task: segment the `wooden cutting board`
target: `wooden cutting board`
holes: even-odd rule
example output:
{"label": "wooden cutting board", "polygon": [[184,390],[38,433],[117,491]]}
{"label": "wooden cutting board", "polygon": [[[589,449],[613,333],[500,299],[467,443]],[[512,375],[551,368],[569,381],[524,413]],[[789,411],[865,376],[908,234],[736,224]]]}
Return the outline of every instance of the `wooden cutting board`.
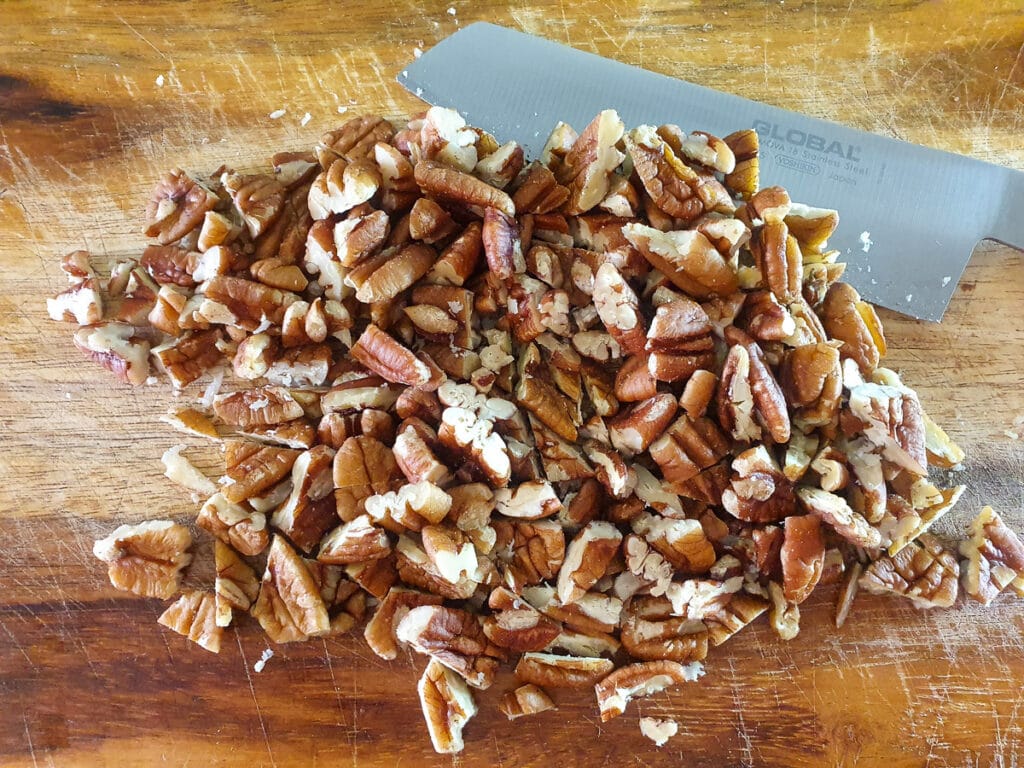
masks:
{"label": "wooden cutting board", "polygon": [[[482,713],[467,727],[467,752],[455,762],[432,754],[414,690],[422,660],[379,661],[357,635],[280,647],[261,673],[252,667],[268,644],[254,625],[228,631],[223,652],[215,657],[154,624],[163,604],[115,592],[91,554],[91,543],[119,523],[155,517],[190,518],[195,506],[160,474],[159,454],[182,439],[157,420],[172,398],[164,385],[130,390],[82,359],[70,343],[71,328],[46,319],[44,297],[62,288],[58,256],[79,247],[111,260],[140,254],[141,213],[152,182],[164,168],[250,167],[266,162],[273,150],[305,148],[346,116],[372,110],[396,119],[422,106],[392,82],[405,62],[463,24],[484,18],[755,99],[1024,169],[1024,17],[1019,0],[650,2],[641,10],[618,0],[517,3],[503,10],[418,0],[347,3],[91,3],[75,1],[58,4],[7,2],[0,11],[0,543],[0,764],[75,766],[229,765],[376,766],[455,764],[470,766],[679,765],[694,766],[1012,766],[1024,761],[1024,602],[1005,596],[996,605],[921,613],[902,601],[861,596],[845,629],[831,628],[831,591],[822,588],[803,612],[803,632],[789,644],[777,640],[762,621],[711,654],[702,681],[633,705],[624,717],[601,726],[589,692],[558,694],[558,711],[511,723],[495,710],[507,677],[482,699]],[[940,481],[969,483],[969,491],[938,531],[954,537],[983,503],[991,503],[1019,530],[1024,528],[1024,444],[1006,434],[1024,414],[1024,271],[1019,253],[989,244],[978,249],[941,326],[884,314],[892,352],[888,360],[918,390],[927,409],[969,453],[964,471]],[[638,733],[637,714],[675,718],[680,733],[659,751]],[[219,476],[217,455],[196,444],[205,469]],[[210,579],[201,566],[190,578]]]}

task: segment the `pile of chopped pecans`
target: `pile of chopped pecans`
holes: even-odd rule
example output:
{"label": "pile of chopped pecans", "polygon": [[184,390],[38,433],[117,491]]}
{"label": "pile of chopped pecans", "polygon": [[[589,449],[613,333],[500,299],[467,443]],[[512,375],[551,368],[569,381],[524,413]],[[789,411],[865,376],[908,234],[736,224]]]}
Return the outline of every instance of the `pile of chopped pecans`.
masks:
{"label": "pile of chopped pecans", "polygon": [[[511,718],[551,709],[550,689],[593,687],[603,721],[622,713],[630,699],[699,678],[706,655],[764,612],[782,639],[799,633],[799,606],[818,584],[840,583],[835,625],[845,621],[858,588],[903,596],[925,608],[953,605],[961,578],[967,594],[986,605],[1007,587],[1024,596],[1024,546],[991,509],[982,511],[957,555],[925,531],[954,505],[964,488],[938,489],[927,478],[928,466],[954,467],[964,454],[924,412],[915,393],[879,363],[887,348],[874,309],[839,279],[844,267],[826,245],[838,213],[793,203],[782,188],[758,189],[758,137],[749,129],[721,138],[668,125],[627,130],[614,111],[604,111],[580,134],[559,123],[536,162],[526,164],[522,149],[467,125],[454,110],[434,107],[399,130],[378,117],[360,117],[325,135],[312,152],[276,154],[273,173],[244,175],[222,168],[208,178],[173,170],[160,179],[146,210],[146,234],[157,241],[101,279],[81,250],[61,262],[72,285],[48,303],[52,318],[79,323],[75,345],[128,383],[143,384],[155,366],[178,389],[213,374],[201,403],[166,417],[180,431],[222,440],[227,472],[215,485],[174,448],[164,455],[168,476],[205,498],[195,523],[215,538],[216,580],[212,592],[186,591],[159,620],[214,653],[236,612],[253,615],[274,643],[347,632],[364,622],[365,641],[380,657],[393,660],[404,645],[431,658],[418,687],[431,739],[439,753],[463,749],[462,729],[477,710],[471,688],[487,689],[501,663],[513,664],[521,687],[506,693],[499,707]],[[178,594],[193,537],[183,524],[154,521],[120,528],[94,546],[116,587],[165,600]],[[225,359],[244,387],[220,394]],[[644,729],[662,744],[675,725],[652,720]]]}

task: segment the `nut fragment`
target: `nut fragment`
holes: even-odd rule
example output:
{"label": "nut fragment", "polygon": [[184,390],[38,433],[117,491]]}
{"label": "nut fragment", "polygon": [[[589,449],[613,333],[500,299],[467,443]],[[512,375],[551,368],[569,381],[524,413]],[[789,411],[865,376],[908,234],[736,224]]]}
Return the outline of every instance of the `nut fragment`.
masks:
{"label": "nut fragment", "polygon": [[611,174],[625,157],[615,148],[624,133],[624,125],[615,110],[605,110],[598,114],[576,140],[565,156],[558,174],[558,181],[568,187],[570,195],[566,208],[567,213],[577,214],[586,212],[602,201],[608,193]]}
{"label": "nut fragment", "polygon": [[682,298],[659,305],[649,328],[645,348],[649,354],[648,366],[651,376],[658,381],[675,382],[687,379],[702,369],[711,368],[714,364],[714,346],[709,318],[702,307],[689,299]]}
{"label": "nut fragment", "polygon": [[819,517],[811,515],[787,517],[785,523],[785,536],[781,552],[784,595],[789,603],[800,604],[807,598],[821,578],[825,559],[825,544],[821,534]]}
{"label": "nut fragment", "polygon": [[108,565],[108,576],[114,587],[143,596],[167,599],[178,591],[182,569],[190,563],[191,556],[187,551],[192,542],[188,529],[181,525],[168,521],[150,521],[134,525],[121,525],[108,536],[94,543],[93,554]]}
{"label": "nut fragment", "polygon": [[149,343],[137,335],[135,327],[122,323],[112,322],[80,328],[74,336],[74,345],[88,357],[109,370],[126,383],[137,385],[143,384],[149,376]]}
{"label": "nut fragment", "polygon": [[1006,526],[998,514],[986,505],[971,523],[969,530],[970,538],[960,542],[960,554],[964,557],[963,580],[965,591],[970,597],[986,606],[1008,587],[1019,595],[1024,597],[1024,545],[1016,533]]}
{"label": "nut fragment", "polygon": [[369,516],[364,514],[356,517],[339,527],[324,537],[321,543],[317,559],[323,562],[341,565],[355,563],[362,563],[387,557],[391,551],[391,544],[385,531],[373,525]]}
{"label": "nut fragment", "polygon": [[532,652],[523,654],[515,668],[516,678],[522,682],[548,688],[585,688],[596,684],[614,669],[614,662],[608,659],[597,657],[566,656],[547,653]]}
{"label": "nut fragment", "polygon": [[499,705],[499,710],[510,720],[525,716],[536,714],[556,708],[553,701],[543,689],[533,684],[527,684],[505,694]]}
{"label": "nut fragment", "polygon": [[958,590],[958,568],[955,554],[944,548],[938,540],[927,534],[900,550],[895,556],[884,557],[871,563],[860,577],[859,586],[869,592],[876,594],[894,593],[905,597],[921,608],[950,607],[955,602]]}
{"label": "nut fragment", "polygon": [[478,617],[463,610],[438,606],[427,605],[414,608],[397,624],[396,635],[399,641],[410,644],[417,652],[428,654],[445,666],[461,675],[471,686],[485,690],[492,684],[497,667],[497,659],[490,655],[492,649]]}
{"label": "nut fragment", "polygon": [[766,523],[780,520],[793,512],[794,506],[793,488],[766,447],[759,445],[737,455],[732,463],[733,476],[730,487],[722,493],[722,503],[726,510],[739,519],[751,522]]}
{"label": "nut fragment", "polygon": [[819,489],[807,487],[797,487],[796,495],[807,511],[819,516],[842,536],[853,544],[868,549],[877,549],[881,543],[881,533],[865,520],[863,516],[852,510],[842,497]]}
{"label": "nut fragment", "polygon": [[515,208],[510,197],[503,191],[466,173],[431,160],[423,160],[416,164],[414,171],[416,181],[424,193],[436,199],[452,203],[478,207],[482,209],[490,207],[510,217],[515,216]]}
{"label": "nut fragment", "polygon": [[677,287],[692,297],[703,299],[713,296],[727,296],[735,292],[739,285],[735,270],[704,235],[694,230],[683,230],[664,232],[639,223],[631,223],[623,226],[623,233],[632,245],[636,247],[647,260]]}
{"label": "nut fragment", "polygon": [[208,592],[190,591],[183,594],[159,616],[158,623],[186,637],[208,651],[215,653],[219,653],[223,629],[216,622],[215,596]]}
{"label": "nut fragment", "polygon": [[923,476],[927,474],[927,462],[923,414],[916,394],[907,388],[866,383],[851,388],[849,401],[850,413],[865,423],[863,434],[874,445],[879,448],[887,459],[916,475]]}
{"label": "nut fragment", "polygon": [[176,168],[164,174],[154,189],[146,208],[145,218],[146,222],[145,233],[148,237],[156,237],[161,244],[173,243],[200,225],[206,212],[212,209],[219,201],[218,196],[197,180],[180,169]]}
{"label": "nut fragment", "polygon": [[387,333],[371,323],[349,351],[353,358],[388,381],[413,386],[436,389],[443,379],[442,373],[406,348]]}
{"label": "nut fragment", "polygon": [[464,747],[462,732],[466,724],[478,711],[471,693],[464,680],[457,674],[434,659],[430,660],[417,686],[423,713],[434,750],[440,754],[455,754],[461,752]]}
{"label": "nut fragment", "polygon": [[326,634],[330,629],[330,621],[327,610],[317,585],[303,561],[287,543],[281,535],[273,537],[258,597],[250,611],[273,642],[288,642],[304,640],[310,636]]}
{"label": "nut fragment", "polygon": [[638,663],[621,667],[610,674],[594,686],[602,721],[606,722],[623,713],[629,701],[638,696],[647,696],[661,691],[671,686],[695,681],[705,674],[703,665],[696,661],[685,665],[676,662],[662,660]]}
{"label": "nut fragment", "polygon": [[829,336],[842,342],[841,352],[844,358],[851,358],[857,363],[863,375],[867,376],[875,369],[886,352],[886,346],[881,324],[873,307],[860,299],[858,292],[847,284],[837,282],[830,287],[821,307],[820,314],[822,323]]}
{"label": "nut fragment", "polygon": [[592,521],[582,528],[566,548],[565,558],[558,575],[557,592],[559,600],[564,606],[579,600],[603,575],[608,565],[618,550],[622,541],[622,533],[611,524],[603,521]]}
{"label": "nut fragment", "polygon": [[215,566],[216,570],[215,589],[216,625],[222,628],[231,624],[233,608],[245,612],[249,610],[259,591],[259,582],[253,569],[239,557],[231,547],[218,540],[215,544]]}

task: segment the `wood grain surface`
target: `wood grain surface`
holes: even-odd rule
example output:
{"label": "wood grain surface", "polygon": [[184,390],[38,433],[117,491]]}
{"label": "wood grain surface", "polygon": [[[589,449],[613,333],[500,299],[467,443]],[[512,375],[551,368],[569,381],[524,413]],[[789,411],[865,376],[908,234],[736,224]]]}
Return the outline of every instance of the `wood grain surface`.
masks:
{"label": "wood grain surface", "polygon": [[[161,474],[159,455],[181,438],[158,420],[172,397],[166,386],[129,389],[80,357],[70,342],[70,328],[47,320],[43,299],[63,286],[56,260],[69,249],[87,248],[104,260],[140,254],[143,202],[156,175],[165,168],[255,167],[278,148],[304,149],[347,115],[371,110],[396,118],[421,106],[392,80],[415,53],[477,18],[497,21],[607,56],[813,115],[1024,169],[1024,11],[1019,0],[736,0],[727,3],[594,0],[519,2],[499,10],[456,0],[385,0],[357,3],[4,2],[0,7],[0,640],[0,765],[493,766],[1018,766],[1024,760],[1024,602],[1005,596],[988,611],[972,605],[924,614],[899,601],[861,596],[844,630],[831,628],[831,593],[822,588],[804,612],[803,632],[786,644],[761,621],[712,654],[701,682],[637,703],[620,719],[601,726],[590,694],[558,695],[558,711],[510,723],[495,708],[507,678],[482,698],[482,713],[467,727],[467,752],[455,760],[432,754],[414,690],[422,660],[406,656],[389,665],[370,654],[359,635],[279,647],[261,674],[251,668],[268,644],[254,625],[228,631],[223,652],[214,657],[154,623],[163,605],[113,591],[90,544],[120,522],[162,517],[189,520],[195,506]],[[1018,252],[988,244],[978,249],[941,326],[885,314],[893,365],[917,388],[927,409],[969,453],[963,473],[970,490],[938,530],[954,537],[983,503],[992,503],[1017,529],[1024,528],[1024,444],[1004,434],[1024,411],[1024,265]],[[660,751],[638,733],[637,714],[674,717],[681,731]],[[215,454],[207,453],[205,467],[219,475]],[[200,567],[189,578],[210,579]]]}

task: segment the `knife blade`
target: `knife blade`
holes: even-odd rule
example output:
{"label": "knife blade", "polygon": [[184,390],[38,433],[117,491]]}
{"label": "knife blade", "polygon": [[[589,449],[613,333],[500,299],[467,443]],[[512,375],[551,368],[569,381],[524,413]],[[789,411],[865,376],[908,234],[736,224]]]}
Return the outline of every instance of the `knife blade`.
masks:
{"label": "knife blade", "polygon": [[967,157],[873,134],[717,91],[558,44],[542,38],[479,21],[456,32],[410,63],[397,77],[399,83],[430,104],[455,107],[473,124],[504,140],[517,139],[528,157],[538,157],[549,132],[560,119],[580,129],[602,109],[615,108],[627,125],[677,123],[687,130],[705,130],[721,136],[749,126],[760,134],[760,185],[783,185],[795,201],[840,211],[840,223],[829,244],[848,265],[845,277],[868,300],[921,319],[939,321],[977,242],[988,237],[1024,249],[1024,173]]}

